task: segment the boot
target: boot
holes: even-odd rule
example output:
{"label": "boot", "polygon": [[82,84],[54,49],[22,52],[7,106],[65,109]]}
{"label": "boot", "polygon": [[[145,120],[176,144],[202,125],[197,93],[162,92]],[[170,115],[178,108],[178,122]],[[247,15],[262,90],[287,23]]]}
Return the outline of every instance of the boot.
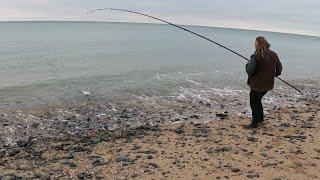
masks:
{"label": "boot", "polygon": [[248,125],[245,125],[244,128],[246,129],[253,129],[258,128],[258,124],[252,123]]}

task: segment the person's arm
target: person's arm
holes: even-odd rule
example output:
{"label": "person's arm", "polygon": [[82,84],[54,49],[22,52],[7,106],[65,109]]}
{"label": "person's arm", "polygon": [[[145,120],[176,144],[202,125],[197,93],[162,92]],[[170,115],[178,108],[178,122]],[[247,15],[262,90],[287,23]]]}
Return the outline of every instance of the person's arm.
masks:
{"label": "person's arm", "polygon": [[283,68],[281,63],[278,57],[276,58],[278,58],[276,66],[276,77],[281,75],[282,71]]}
{"label": "person's arm", "polygon": [[252,55],[249,62],[246,64],[246,71],[249,77],[253,75],[255,71],[257,64],[257,63],[254,56]]}

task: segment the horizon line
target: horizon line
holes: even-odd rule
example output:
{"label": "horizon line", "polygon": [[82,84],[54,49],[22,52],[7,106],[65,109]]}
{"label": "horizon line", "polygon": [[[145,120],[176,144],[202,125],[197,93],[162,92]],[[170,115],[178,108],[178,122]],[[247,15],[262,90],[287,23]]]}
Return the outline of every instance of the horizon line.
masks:
{"label": "horizon line", "polygon": [[[97,21],[77,20],[71,20],[73,21],[67,20],[12,20],[8,21],[4,20],[0,20],[0,23],[7,22],[7,23],[14,22],[58,22],[81,23],[79,22],[92,23],[120,23],[137,24],[141,24],[160,25],[166,25],[166,23],[140,22],[119,21]],[[255,31],[262,32],[275,33],[292,35],[303,36],[311,37],[316,38],[320,38],[320,35],[305,34],[295,33],[280,31],[275,31],[256,29],[251,29],[232,27],[216,26],[202,25],[182,24],[175,24],[178,25],[183,26],[198,27],[213,28],[232,29],[236,30]]]}

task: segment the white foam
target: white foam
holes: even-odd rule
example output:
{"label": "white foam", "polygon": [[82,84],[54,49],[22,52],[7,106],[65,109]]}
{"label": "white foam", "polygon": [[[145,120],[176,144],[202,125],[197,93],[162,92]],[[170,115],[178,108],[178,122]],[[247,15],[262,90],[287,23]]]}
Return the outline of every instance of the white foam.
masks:
{"label": "white foam", "polygon": [[[118,110],[116,109],[116,106],[110,103],[109,104],[111,106],[111,109],[112,111],[117,112]],[[107,108],[107,107],[106,107]],[[108,109],[107,109],[108,110]]]}
{"label": "white foam", "polygon": [[187,99],[185,95],[181,94],[179,94],[177,98],[180,100],[186,100]]}
{"label": "white foam", "polygon": [[194,103],[197,103],[197,100],[205,101],[206,102],[211,103],[210,99],[208,97],[210,96],[207,94],[211,92],[209,91],[201,90],[189,89],[181,87],[180,86],[180,91],[182,91],[177,97],[178,99],[183,100],[192,99]]}
{"label": "white foam", "polygon": [[82,92],[85,96],[90,96],[91,94],[90,89],[82,89],[81,93]]}
{"label": "white foam", "polygon": [[196,85],[201,85],[201,83],[195,81],[190,79],[186,79],[186,81]]}
{"label": "white foam", "polygon": [[96,114],[96,118],[97,117],[100,119],[102,119],[103,116],[107,116],[106,115],[105,113],[98,113],[100,114]]}
{"label": "white foam", "polygon": [[165,76],[166,77],[168,76],[164,74],[160,74],[158,73],[153,77],[159,80],[164,80]]}
{"label": "white foam", "polygon": [[215,88],[211,88],[214,92],[216,94],[222,97],[227,96],[237,96],[241,94],[239,93],[245,93],[245,91],[243,90],[234,90],[226,88],[222,89]]}

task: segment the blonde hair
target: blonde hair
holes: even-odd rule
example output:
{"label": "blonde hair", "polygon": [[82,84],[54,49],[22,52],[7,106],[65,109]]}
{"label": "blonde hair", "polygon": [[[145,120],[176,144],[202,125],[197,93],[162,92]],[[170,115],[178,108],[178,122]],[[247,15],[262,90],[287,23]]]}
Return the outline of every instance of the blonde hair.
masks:
{"label": "blonde hair", "polygon": [[267,53],[271,45],[270,44],[264,37],[260,36],[256,38],[256,40],[257,44],[255,53],[260,55],[265,58],[267,58]]}

